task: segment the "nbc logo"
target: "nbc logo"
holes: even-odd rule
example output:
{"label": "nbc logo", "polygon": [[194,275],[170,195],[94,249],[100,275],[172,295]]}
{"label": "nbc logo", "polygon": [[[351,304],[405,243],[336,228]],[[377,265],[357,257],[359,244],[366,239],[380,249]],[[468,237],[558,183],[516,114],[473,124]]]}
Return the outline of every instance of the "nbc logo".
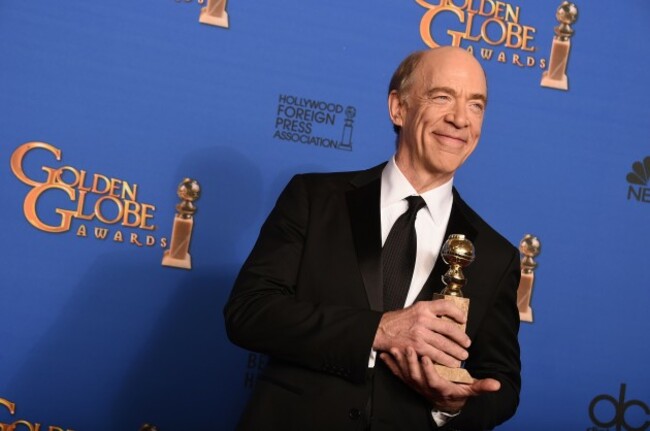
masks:
{"label": "nbc logo", "polygon": [[628,201],[632,198],[640,202],[650,203],[650,188],[647,187],[650,180],[650,156],[646,156],[642,161],[637,161],[632,164],[632,171],[628,173],[626,178],[628,183],[630,184],[628,190]]}

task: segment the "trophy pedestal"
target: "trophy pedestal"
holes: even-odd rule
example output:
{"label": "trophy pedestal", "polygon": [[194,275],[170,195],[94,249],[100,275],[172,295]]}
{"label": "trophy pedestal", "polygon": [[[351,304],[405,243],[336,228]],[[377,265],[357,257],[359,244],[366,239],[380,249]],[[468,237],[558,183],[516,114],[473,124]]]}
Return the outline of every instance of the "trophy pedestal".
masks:
{"label": "trophy pedestal", "polygon": [[193,219],[189,218],[185,218],[176,215],[174,221],[170,246],[170,249],[165,251],[162,260],[162,265],[187,269],[191,269],[191,258],[189,252],[189,245],[192,232],[193,223]]}
{"label": "trophy pedestal", "polygon": [[208,9],[208,6],[201,9],[199,20],[200,23],[216,26],[225,28],[229,28],[229,20],[227,12],[225,10],[218,16],[212,15]]}
{"label": "trophy pedestal", "polygon": [[568,90],[568,80],[566,72],[570,48],[570,43],[568,40],[564,41],[560,40],[553,40],[549,65],[548,70],[543,73],[541,81],[541,86],[564,90]]}
{"label": "trophy pedestal", "polygon": [[434,368],[438,374],[447,380],[455,383],[472,384],[474,380],[471,376],[468,371],[462,368],[452,368],[437,364],[434,364]]}
{"label": "trophy pedestal", "polygon": [[[474,380],[466,369],[462,368],[452,368],[437,364],[433,365],[440,376],[452,382],[457,383],[471,384]],[[443,300],[452,301],[458,308],[462,310],[466,317],[468,314],[470,301],[468,298],[439,294],[433,294],[433,300],[441,299]],[[465,332],[466,328],[466,324],[456,324]]]}
{"label": "trophy pedestal", "polygon": [[517,293],[517,304],[521,321],[528,322],[533,322],[533,313],[530,305],[534,279],[534,273],[522,273],[520,282]]}

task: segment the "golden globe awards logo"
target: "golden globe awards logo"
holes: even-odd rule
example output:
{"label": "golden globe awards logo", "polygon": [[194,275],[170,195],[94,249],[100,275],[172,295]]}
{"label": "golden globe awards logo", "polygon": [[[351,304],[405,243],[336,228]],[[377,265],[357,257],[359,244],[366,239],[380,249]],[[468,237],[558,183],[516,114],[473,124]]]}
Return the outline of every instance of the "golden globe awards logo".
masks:
{"label": "golden globe awards logo", "polygon": [[274,139],[293,142],[311,146],[348,151],[353,151],[353,134],[354,120],[357,112],[355,107],[351,106],[345,107],[341,104],[333,102],[289,95],[281,94],[278,99],[278,103],[276,111]]}
{"label": "golden globe awards logo", "polygon": [[[47,428],[40,423],[36,422],[32,422],[22,419],[21,419],[10,422],[11,423],[0,422],[0,431],[13,431],[18,430],[41,431],[74,431],[69,429],[57,426],[50,425]],[[15,416],[16,407],[15,403],[3,398],[0,398],[0,406],[7,410],[11,416]]]}
{"label": "golden globe awards logo", "polygon": [[[427,9],[421,20],[420,27],[420,35],[425,44],[431,48],[446,45],[461,47],[485,61],[495,61],[529,68],[533,67],[546,68],[546,59],[534,56],[537,48],[533,45],[536,28],[525,24],[522,18],[521,8],[508,3],[494,0],[415,0],[419,5]],[[453,23],[451,28],[447,29],[446,36],[440,36],[438,22],[445,20],[446,23],[450,17]],[[507,52],[501,48],[509,48]],[[475,53],[475,46],[479,50]]]}
{"label": "golden globe awards logo", "polygon": [[[167,238],[158,239],[150,233],[157,228],[152,222],[155,206],[138,200],[138,185],[124,180],[96,173],[91,175],[87,171],[70,166],[40,167],[46,178],[36,179],[25,171],[24,160],[31,151],[46,151],[57,161],[62,160],[62,151],[50,144],[43,142],[27,142],[16,149],[11,157],[10,163],[12,171],[18,180],[31,187],[25,197],[23,205],[24,214],[29,224],[42,231],[52,233],[63,233],[71,230],[75,221],[80,222],[75,226],[76,236],[81,237],[93,237],[100,240],[110,238],[116,242],[151,247],[158,243],[163,249],[167,244]],[[91,222],[97,222],[111,227],[97,226],[90,232],[86,224]],[[131,232],[124,235],[122,228],[136,229],[144,232]],[[112,229],[116,225],[120,229]]]}

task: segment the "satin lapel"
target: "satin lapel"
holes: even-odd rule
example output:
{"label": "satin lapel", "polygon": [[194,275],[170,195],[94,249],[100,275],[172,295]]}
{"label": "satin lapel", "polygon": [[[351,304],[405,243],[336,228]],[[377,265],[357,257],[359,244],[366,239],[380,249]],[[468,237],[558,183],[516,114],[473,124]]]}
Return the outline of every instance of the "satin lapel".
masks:
{"label": "satin lapel", "polygon": [[346,196],[348,207],[352,233],[357,255],[358,262],[371,310],[381,311],[383,307],[383,285],[381,271],[381,236],[380,203],[381,173],[384,164],[363,172],[351,182],[356,188],[347,192]]}
{"label": "satin lapel", "polygon": [[[475,241],[477,235],[477,231],[468,218],[466,209],[466,204],[462,200],[455,189],[453,191],[454,198],[450,217],[444,238],[445,240],[452,234],[464,234],[471,242]],[[427,300],[431,300],[434,293],[439,293],[444,287],[442,280],[442,276],[448,270],[448,265],[444,263],[441,256],[439,255],[432,271],[421,291],[415,301]]]}

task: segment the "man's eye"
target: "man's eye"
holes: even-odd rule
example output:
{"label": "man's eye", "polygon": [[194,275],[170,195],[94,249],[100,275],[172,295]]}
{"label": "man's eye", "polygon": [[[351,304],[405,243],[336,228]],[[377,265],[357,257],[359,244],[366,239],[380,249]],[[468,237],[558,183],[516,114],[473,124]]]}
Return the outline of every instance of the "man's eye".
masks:
{"label": "man's eye", "polygon": [[471,109],[475,112],[479,112],[479,113],[484,111],[484,105],[480,103],[475,103],[470,105]]}

